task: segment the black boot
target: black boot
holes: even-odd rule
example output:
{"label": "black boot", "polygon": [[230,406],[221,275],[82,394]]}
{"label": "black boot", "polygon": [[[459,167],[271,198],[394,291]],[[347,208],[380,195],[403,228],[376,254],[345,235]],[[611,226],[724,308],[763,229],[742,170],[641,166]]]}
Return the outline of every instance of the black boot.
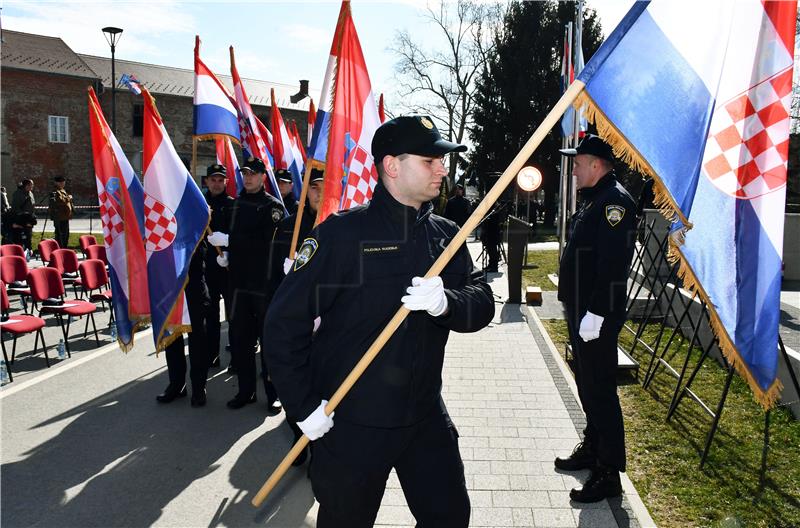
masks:
{"label": "black boot", "polygon": [[281,412],[282,407],[281,403],[278,398],[278,395],[273,383],[267,379],[265,382],[265,388],[267,399],[267,403],[268,411],[272,414],[277,414]]}
{"label": "black boot", "polygon": [[193,389],[191,399],[191,407],[202,407],[206,405],[207,399],[206,392],[205,388],[201,389]]}
{"label": "black boot", "polygon": [[227,402],[227,407],[234,409],[239,409],[250,403],[254,403],[257,401],[255,392],[251,394],[247,395],[237,394],[233,399]]}
{"label": "black boot", "polygon": [[596,456],[592,444],[586,441],[583,441],[576,445],[572,453],[569,457],[563,458],[557,457],[554,462],[555,468],[565,471],[576,471],[586,469],[590,469],[594,467],[596,463]]}
{"label": "black boot", "polygon": [[184,385],[180,387],[176,385],[170,384],[164,391],[164,392],[156,396],[157,401],[160,403],[169,403],[177,398],[181,398],[187,396],[186,386]]}
{"label": "black boot", "polygon": [[608,498],[620,496],[622,491],[619,473],[616,469],[603,466],[598,464],[592,471],[590,478],[581,489],[572,489],[570,493],[571,500],[582,503],[593,503]]}

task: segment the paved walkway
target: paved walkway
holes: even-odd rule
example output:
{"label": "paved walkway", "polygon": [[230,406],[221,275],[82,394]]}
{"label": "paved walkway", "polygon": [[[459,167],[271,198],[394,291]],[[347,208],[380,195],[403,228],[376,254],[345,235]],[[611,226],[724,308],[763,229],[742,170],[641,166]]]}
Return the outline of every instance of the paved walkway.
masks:
{"label": "paved walkway", "polygon": [[[291,470],[261,509],[254,509],[249,501],[290,446],[291,435],[282,415],[267,417],[263,401],[235,412],[225,408],[224,402],[236,392],[235,380],[215,369],[208,386],[209,406],[192,410],[187,398],[166,406],[156,404],[154,396],[168,384],[163,356],[154,355],[151,334],[138,335],[136,348],[124,355],[113,343],[95,351],[91,346],[49,369],[39,368],[0,389],[0,410],[2,414],[1,525],[6,526],[252,526],[293,527],[314,526],[317,508],[304,468]],[[444,373],[445,400],[458,430],[472,504],[471,526],[633,527],[653,525],[626,478],[624,499],[582,507],[570,503],[567,492],[587,476],[556,473],[551,462],[556,454],[568,453],[577,441],[582,419],[571,384],[534,315],[518,305],[499,304],[507,298],[507,282],[502,274],[491,274],[491,284],[498,298],[497,315],[489,327],[475,334],[451,334]],[[378,518],[378,526],[414,526],[395,475],[391,476]]]}

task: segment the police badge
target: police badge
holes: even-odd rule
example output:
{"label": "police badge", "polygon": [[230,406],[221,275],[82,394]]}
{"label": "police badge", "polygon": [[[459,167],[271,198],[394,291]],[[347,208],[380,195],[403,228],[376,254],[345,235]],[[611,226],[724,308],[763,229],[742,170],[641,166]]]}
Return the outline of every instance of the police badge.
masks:
{"label": "police badge", "polygon": [[605,209],[606,218],[609,224],[613,227],[620,223],[624,216],[625,212],[625,208],[617,205],[608,205]]}
{"label": "police badge", "polygon": [[426,117],[424,116],[419,118],[422,125],[426,128],[430,130],[433,129],[433,123]]}
{"label": "police badge", "polygon": [[308,263],[318,248],[318,242],[312,238],[306,238],[298,251],[294,266],[294,271],[298,270]]}
{"label": "police badge", "polygon": [[277,208],[273,208],[272,211],[272,216],[273,222],[277,223],[278,222],[280,221],[283,215],[282,211],[281,210]]}

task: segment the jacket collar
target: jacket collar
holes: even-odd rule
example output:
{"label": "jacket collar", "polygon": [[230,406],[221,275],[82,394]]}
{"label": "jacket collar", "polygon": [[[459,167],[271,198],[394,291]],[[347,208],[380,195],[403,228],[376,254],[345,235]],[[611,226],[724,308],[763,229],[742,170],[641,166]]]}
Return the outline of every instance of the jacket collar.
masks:
{"label": "jacket collar", "polygon": [[392,221],[399,222],[410,227],[417,227],[426,221],[433,211],[433,205],[429,202],[423,203],[419,210],[409,206],[404,205],[397,201],[379,180],[374,190],[372,199],[369,206],[369,210],[376,211],[389,217]]}
{"label": "jacket collar", "polygon": [[617,181],[613,170],[604,175],[593,187],[584,188],[579,191],[583,199],[591,199],[602,191],[615,185]]}

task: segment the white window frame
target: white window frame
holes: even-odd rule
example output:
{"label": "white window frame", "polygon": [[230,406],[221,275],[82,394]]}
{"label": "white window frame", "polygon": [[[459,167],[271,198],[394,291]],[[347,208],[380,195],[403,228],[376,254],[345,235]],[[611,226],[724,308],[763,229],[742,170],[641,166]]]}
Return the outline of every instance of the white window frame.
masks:
{"label": "white window frame", "polygon": [[63,116],[50,115],[48,118],[48,140],[52,143],[70,143],[69,124],[69,117]]}

